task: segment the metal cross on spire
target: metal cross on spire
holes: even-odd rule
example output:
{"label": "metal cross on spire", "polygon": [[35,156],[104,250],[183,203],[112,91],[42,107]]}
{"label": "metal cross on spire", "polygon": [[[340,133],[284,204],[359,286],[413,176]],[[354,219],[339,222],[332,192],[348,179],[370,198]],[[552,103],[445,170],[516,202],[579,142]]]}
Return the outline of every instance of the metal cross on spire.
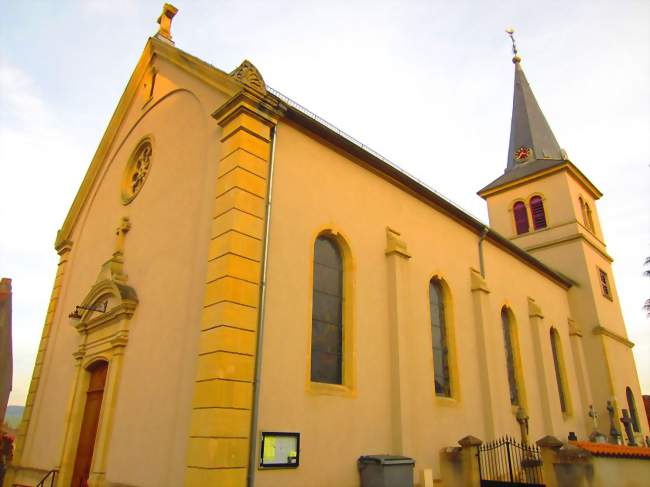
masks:
{"label": "metal cross on spire", "polygon": [[518,51],[515,39],[514,38],[514,34],[515,30],[511,27],[505,30],[506,34],[507,33],[511,40],[512,44],[512,49],[514,57],[512,58],[513,63],[518,63],[522,60],[521,59],[518,54]]}

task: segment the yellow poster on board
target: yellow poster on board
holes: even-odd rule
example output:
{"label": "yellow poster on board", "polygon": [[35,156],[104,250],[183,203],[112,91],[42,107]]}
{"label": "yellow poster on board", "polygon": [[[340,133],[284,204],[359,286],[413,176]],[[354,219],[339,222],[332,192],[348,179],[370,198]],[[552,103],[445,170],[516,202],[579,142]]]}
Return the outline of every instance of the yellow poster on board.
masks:
{"label": "yellow poster on board", "polygon": [[275,460],[276,452],[275,437],[268,436],[264,439],[263,460],[266,461],[271,461]]}

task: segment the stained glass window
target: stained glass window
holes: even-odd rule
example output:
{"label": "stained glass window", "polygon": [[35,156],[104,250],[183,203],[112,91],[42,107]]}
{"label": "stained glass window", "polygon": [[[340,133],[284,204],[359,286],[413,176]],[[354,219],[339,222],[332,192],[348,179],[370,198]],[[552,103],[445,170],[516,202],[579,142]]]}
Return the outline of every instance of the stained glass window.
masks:
{"label": "stained glass window", "polygon": [[561,372],[561,352],[558,333],[556,329],[551,328],[550,333],[550,338],[553,358],[555,373],[562,413],[567,411],[565,392]]}
{"label": "stained glass window", "polygon": [[342,384],[342,331],[343,273],[341,253],[338,245],[332,238],[325,236],[316,238],[314,253],[313,286],[312,330],[311,349],[311,381],[335,384]]}
{"label": "stained glass window", "polygon": [[503,308],[501,313],[504,341],[507,369],[510,394],[510,401],[512,405],[519,405],[519,393],[516,375],[515,362],[512,340],[512,330],[511,321],[507,310]]}
{"label": "stained glass window", "polygon": [[434,373],[435,389],[436,395],[449,397],[451,396],[447,338],[447,332],[445,318],[445,307],[441,285],[437,280],[431,280],[429,288],[430,312],[434,366]]}

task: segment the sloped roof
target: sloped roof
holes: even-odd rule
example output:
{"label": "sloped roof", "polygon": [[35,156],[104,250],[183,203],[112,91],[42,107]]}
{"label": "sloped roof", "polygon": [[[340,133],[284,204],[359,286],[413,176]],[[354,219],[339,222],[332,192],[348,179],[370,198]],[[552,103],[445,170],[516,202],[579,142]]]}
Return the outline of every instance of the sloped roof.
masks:
{"label": "sloped roof", "polygon": [[628,458],[640,458],[650,460],[650,447],[634,447],[630,446],[605,443],[597,443],[585,441],[576,441],[571,443],[587,451],[595,456],[619,457]]}

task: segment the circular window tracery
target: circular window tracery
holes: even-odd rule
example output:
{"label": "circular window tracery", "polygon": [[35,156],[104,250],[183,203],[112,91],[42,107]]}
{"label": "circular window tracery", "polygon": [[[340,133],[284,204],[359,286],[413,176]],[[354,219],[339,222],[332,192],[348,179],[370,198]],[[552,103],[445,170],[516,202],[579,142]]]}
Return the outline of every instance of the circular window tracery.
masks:
{"label": "circular window tracery", "polygon": [[142,188],[150,170],[152,161],[152,145],[150,139],[146,139],[140,142],[132,154],[126,166],[122,181],[122,201],[124,205],[129,204],[135,198]]}

